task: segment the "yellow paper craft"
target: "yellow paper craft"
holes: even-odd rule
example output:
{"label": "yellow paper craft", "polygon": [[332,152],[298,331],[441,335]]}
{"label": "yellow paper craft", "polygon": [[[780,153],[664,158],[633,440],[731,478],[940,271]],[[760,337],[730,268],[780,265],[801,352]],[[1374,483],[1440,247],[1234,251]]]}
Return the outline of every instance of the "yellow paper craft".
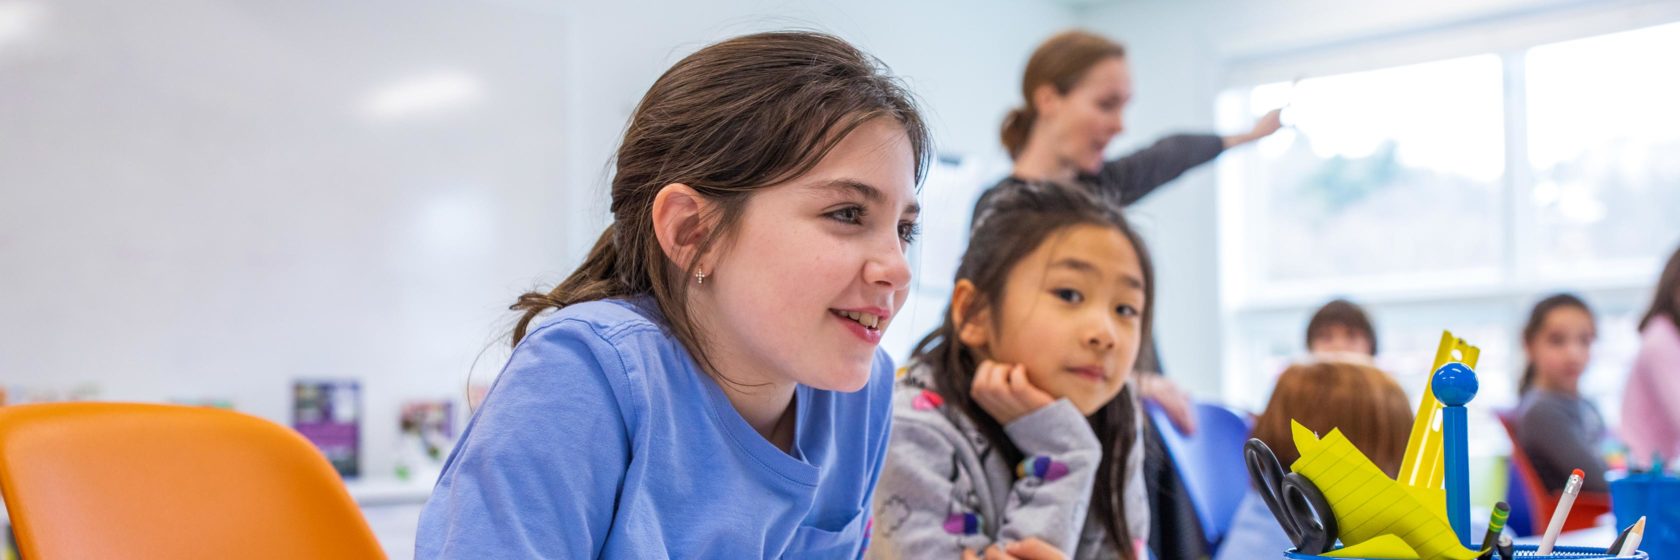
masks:
{"label": "yellow paper craft", "polygon": [[1352,546],[1348,546],[1324,554],[1321,556],[1335,558],[1368,559],[1377,558],[1388,560],[1417,560],[1420,556],[1405,541],[1392,534],[1385,534]]}
{"label": "yellow paper craft", "polygon": [[1290,469],[1312,481],[1328,502],[1338,525],[1341,541],[1350,548],[1386,535],[1395,535],[1415,553],[1414,558],[1469,560],[1479,557],[1479,552],[1462,547],[1447,520],[1444,491],[1407,486],[1391,479],[1364,455],[1338,430],[1333,430],[1321,439],[1303,426],[1292,421],[1293,440],[1301,456]]}

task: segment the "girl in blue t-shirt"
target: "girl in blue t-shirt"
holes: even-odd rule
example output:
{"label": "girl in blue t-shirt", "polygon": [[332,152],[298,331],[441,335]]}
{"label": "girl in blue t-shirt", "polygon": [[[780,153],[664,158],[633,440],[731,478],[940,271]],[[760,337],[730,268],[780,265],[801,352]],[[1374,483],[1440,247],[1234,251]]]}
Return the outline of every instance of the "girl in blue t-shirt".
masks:
{"label": "girl in blue t-shirt", "polygon": [[919,214],[914,194],[930,154],[928,132],[909,95],[877,60],[839,39],[816,33],[784,32],[749,35],[710,45],[683,59],[656,81],[639,104],[625,132],[611,185],[612,221],[580,267],[550,292],[524,294],[512,308],[524,313],[513,333],[514,353],[451,455],[421,518],[416,551],[419,557],[619,557],[856,558],[870,535],[870,501],[888,443],[892,365],[876,344],[907,296],[911,276],[905,257]]}

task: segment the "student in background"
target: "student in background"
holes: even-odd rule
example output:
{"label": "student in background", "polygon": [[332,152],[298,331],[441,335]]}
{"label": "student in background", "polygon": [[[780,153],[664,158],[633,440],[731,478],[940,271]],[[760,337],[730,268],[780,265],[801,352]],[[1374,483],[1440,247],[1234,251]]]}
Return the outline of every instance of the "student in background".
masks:
{"label": "student in background", "polygon": [[957,558],[984,553],[986,558],[1142,558],[1149,519],[1142,477],[1141,415],[1131,388],[1135,361],[1152,323],[1152,268],[1145,248],[1115,208],[1102,203],[1082,188],[1048,183],[1019,183],[1000,187],[974,226],[971,242],[961,261],[944,323],[920,342],[894,397],[894,434],[875,503],[874,558]]}
{"label": "student in background", "polygon": [[1623,439],[1628,446],[1632,464],[1642,468],[1650,468],[1653,456],[1671,462],[1680,454],[1680,248],[1667,261],[1660,277],[1652,302],[1640,322],[1640,346],[1629,375],[1623,401],[1621,425]]}
{"label": "student in background", "polygon": [[1608,492],[1604,476],[1608,468],[1600,453],[1601,443],[1610,433],[1596,407],[1580,395],[1580,378],[1589,363],[1592,344],[1596,339],[1595,318],[1587,304],[1575,295],[1561,293],[1545,298],[1536,304],[1522,333],[1524,350],[1528,360],[1519,385],[1520,403],[1515,413],[1517,441],[1549,491],[1562,490],[1574,468],[1583,470],[1586,476],[1582,491]]}
{"label": "student in background", "polygon": [[1327,303],[1314,313],[1306,329],[1306,342],[1309,353],[1316,355],[1328,355],[1354,357],[1366,363],[1376,355],[1378,347],[1376,334],[1371,320],[1363,308],[1345,299],[1336,299]]}
{"label": "student in background", "polygon": [[524,294],[512,308],[524,312],[513,333],[514,352],[451,454],[420,519],[416,556],[424,558],[856,558],[867,541],[871,498],[888,445],[893,365],[876,344],[907,295],[911,276],[905,253],[916,228],[915,190],[930,154],[928,132],[909,95],[875,59],[834,36],[785,31],[749,35],[710,45],[683,59],[655,81],[632,116],[617,156],[611,191],[613,220],[579,268],[551,291]]}
{"label": "student in background", "polygon": [[[1280,376],[1267,407],[1256,422],[1253,435],[1272,449],[1286,470],[1300,456],[1291,436],[1290,421],[1294,420],[1321,435],[1337,428],[1375,464],[1391,477],[1397,474],[1413,421],[1412,408],[1400,386],[1387,374],[1371,366],[1341,361],[1326,361],[1292,366]],[[1217,560],[1246,560],[1256,558],[1281,558],[1284,550],[1294,547],[1261,497],[1252,489],[1240,504],[1230,530],[1217,555]]]}

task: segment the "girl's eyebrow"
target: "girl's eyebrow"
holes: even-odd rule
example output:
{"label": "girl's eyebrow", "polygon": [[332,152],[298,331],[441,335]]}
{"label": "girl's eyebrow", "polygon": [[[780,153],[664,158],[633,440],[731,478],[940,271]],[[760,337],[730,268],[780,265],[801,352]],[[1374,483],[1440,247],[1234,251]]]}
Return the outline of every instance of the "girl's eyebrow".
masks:
{"label": "girl's eyebrow", "polygon": [[[875,204],[882,204],[886,202],[886,197],[881,190],[871,185],[858,180],[847,178],[829,180],[815,184],[814,189],[855,193],[864,198],[867,202]],[[903,211],[904,214],[919,215],[921,209],[919,203],[912,200]]]}
{"label": "girl's eyebrow", "polygon": [[1082,274],[1093,276],[1101,276],[1096,267],[1091,263],[1081,259],[1070,257],[1065,257],[1051,264],[1049,268],[1066,268]]}
{"label": "girl's eyebrow", "polygon": [[[1095,265],[1084,260],[1072,257],[1066,257],[1051,264],[1049,268],[1065,268],[1087,276],[1098,277],[1103,276]],[[1135,275],[1122,272],[1120,280],[1129,287],[1137,289],[1143,289],[1143,281]]]}

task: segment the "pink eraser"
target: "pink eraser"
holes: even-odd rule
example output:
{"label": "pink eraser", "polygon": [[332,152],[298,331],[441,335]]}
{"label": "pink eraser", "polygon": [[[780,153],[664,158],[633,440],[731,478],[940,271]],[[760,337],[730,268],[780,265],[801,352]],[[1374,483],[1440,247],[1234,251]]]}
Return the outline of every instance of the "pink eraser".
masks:
{"label": "pink eraser", "polygon": [[1572,476],[1584,478],[1584,473],[1581,469],[1577,468],[1572,471]]}

